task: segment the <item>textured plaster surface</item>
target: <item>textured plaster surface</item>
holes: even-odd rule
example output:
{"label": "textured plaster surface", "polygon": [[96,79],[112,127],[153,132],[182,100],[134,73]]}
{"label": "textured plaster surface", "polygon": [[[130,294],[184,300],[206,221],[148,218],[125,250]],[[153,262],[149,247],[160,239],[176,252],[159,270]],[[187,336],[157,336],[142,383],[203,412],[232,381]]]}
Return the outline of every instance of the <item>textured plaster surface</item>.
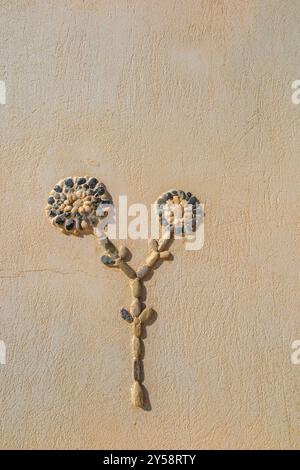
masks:
{"label": "textured plaster surface", "polygon": [[[0,79],[7,83],[7,105],[0,105],[1,181],[1,289],[0,338],[7,344],[7,364],[0,367],[0,448],[164,449],[195,448],[300,448],[300,366],[291,365],[291,342],[300,338],[299,245],[300,240],[299,209],[300,191],[299,136],[300,108],[291,103],[291,82],[300,78],[300,6],[298,1],[212,1],[74,0],[70,1],[0,0]],[[156,308],[159,318],[146,332],[145,383],[150,396],[152,410],[147,412],[131,408],[129,393],[131,381],[130,332],[117,313],[130,299],[126,278],[101,266],[93,238],[64,237],[51,227],[43,211],[48,192],[61,176],[88,173],[102,178],[115,198],[126,193],[130,202],[151,203],[162,191],[175,186],[195,192],[206,205],[205,246],[200,252],[186,252],[181,241],[172,246],[174,261],[163,264],[148,283],[148,302]],[[132,263],[136,268],[146,255],[146,241],[128,242],[133,254]]]}

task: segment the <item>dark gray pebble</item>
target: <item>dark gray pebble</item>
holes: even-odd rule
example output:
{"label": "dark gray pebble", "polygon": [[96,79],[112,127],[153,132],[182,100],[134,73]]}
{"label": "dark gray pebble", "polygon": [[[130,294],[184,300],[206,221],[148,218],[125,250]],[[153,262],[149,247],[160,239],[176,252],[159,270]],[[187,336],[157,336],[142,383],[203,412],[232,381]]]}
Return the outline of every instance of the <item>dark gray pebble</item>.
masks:
{"label": "dark gray pebble", "polygon": [[59,193],[63,192],[62,191],[62,187],[58,185],[57,184],[54,188],[54,192],[55,191]]}
{"label": "dark gray pebble", "polygon": [[136,358],[134,358],[133,361],[133,376],[134,380],[138,382],[142,382],[143,380],[143,376],[142,363],[140,359]]}
{"label": "dark gray pebble", "polygon": [[197,198],[194,196],[193,196],[189,198],[188,203],[188,204],[192,204],[193,205],[197,202]]}
{"label": "dark gray pebble", "polygon": [[123,307],[120,311],[120,314],[122,318],[123,319],[128,322],[131,323],[133,322],[133,318],[129,312],[124,308]]}
{"label": "dark gray pebble", "polygon": [[77,180],[77,185],[81,185],[86,183],[86,178],[82,177],[79,177]]}
{"label": "dark gray pebble", "polygon": [[95,191],[95,195],[97,196],[100,196],[104,194],[105,192],[105,188],[104,190],[103,186],[98,187]]}
{"label": "dark gray pebble", "polygon": [[59,216],[56,217],[55,222],[57,225],[63,225],[64,223],[64,219],[65,221],[64,217],[63,217],[59,215]]}
{"label": "dark gray pebble", "polygon": [[91,178],[88,182],[89,187],[91,188],[95,188],[96,184],[97,186],[98,181],[97,179],[93,177],[94,178]]}
{"label": "dark gray pebble", "polygon": [[64,180],[65,185],[70,188],[72,188],[74,186],[74,182],[72,178],[68,178]]}
{"label": "dark gray pebble", "polygon": [[67,229],[69,231],[73,229],[74,225],[75,225],[74,220],[70,219],[69,221],[68,219],[65,225],[66,231]]}
{"label": "dark gray pebble", "polygon": [[108,266],[111,266],[115,264],[115,261],[113,259],[106,255],[102,255],[100,259],[101,259],[102,263]]}

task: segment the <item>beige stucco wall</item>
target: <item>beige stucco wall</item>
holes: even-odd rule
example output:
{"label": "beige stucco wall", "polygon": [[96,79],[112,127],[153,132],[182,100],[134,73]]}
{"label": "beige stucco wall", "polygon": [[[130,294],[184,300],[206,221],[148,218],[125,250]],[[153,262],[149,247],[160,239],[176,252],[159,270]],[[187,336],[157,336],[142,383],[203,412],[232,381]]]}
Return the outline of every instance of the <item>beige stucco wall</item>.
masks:
{"label": "beige stucco wall", "polygon": [[[7,84],[7,105],[0,105],[1,147],[1,287],[0,338],[7,344],[7,364],[0,366],[0,448],[165,448],[300,448],[300,366],[291,365],[291,341],[300,339],[299,244],[299,206],[300,194],[299,131],[300,108],[291,102],[291,82],[300,78],[299,30],[300,4],[295,0],[219,1],[73,0],[68,1],[0,0],[0,78]],[[60,235],[48,222],[43,211],[48,192],[60,177],[71,174],[94,174],[104,180],[113,195],[127,194],[130,202],[150,203],[168,187],[183,187],[197,194],[206,205],[205,246],[200,252],[186,252],[182,243],[173,244],[174,261],[162,265],[147,284],[149,302],[157,309],[158,319],[147,331],[144,380],[151,400],[151,412],[132,408],[129,400],[130,376],[129,331],[118,317],[119,308],[130,300],[126,278],[101,266],[93,237],[82,239]],[[147,250],[146,241],[127,242],[133,253],[132,265],[136,267],[144,258]]]}

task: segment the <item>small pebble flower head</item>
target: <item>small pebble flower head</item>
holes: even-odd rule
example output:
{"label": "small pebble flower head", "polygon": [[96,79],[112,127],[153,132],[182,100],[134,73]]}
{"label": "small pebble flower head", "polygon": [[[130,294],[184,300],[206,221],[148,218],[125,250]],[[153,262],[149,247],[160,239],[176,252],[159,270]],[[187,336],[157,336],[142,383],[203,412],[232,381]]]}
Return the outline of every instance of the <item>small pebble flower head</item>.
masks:
{"label": "small pebble flower head", "polygon": [[168,228],[177,235],[189,234],[195,231],[203,218],[203,210],[197,197],[192,195],[192,193],[179,190],[172,189],[159,196],[155,203],[155,210],[160,222],[162,226]]}
{"label": "small pebble flower head", "polygon": [[76,177],[68,177],[59,181],[52,190],[48,198],[46,209],[46,214],[50,219],[53,225],[61,229],[64,233],[69,234],[81,235],[85,234],[92,233],[101,218],[107,215],[106,209],[112,204],[112,200],[106,189],[105,185],[95,177],[90,177],[86,176],[82,177],[74,176]]}

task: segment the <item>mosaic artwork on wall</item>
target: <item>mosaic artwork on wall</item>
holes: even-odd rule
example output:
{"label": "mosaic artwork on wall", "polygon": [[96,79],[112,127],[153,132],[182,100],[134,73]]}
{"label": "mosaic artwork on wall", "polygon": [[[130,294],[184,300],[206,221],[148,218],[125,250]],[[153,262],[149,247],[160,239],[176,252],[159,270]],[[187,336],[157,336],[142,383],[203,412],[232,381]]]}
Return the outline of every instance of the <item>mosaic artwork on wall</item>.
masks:
{"label": "mosaic artwork on wall", "polygon": [[160,238],[148,240],[148,254],[144,263],[136,271],[128,264],[129,251],[124,245],[117,248],[108,237],[106,233],[109,217],[109,211],[113,206],[113,201],[104,184],[95,177],[82,176],[64,178],[55,185],[48,198],[46,213],[53,225],[58,228],[65,234],[72,234],[78,236],[93,234],[100,243],[103,250],[101,261],[107,268],[114,268],[121,272],[128,278],[132,300],[128,308],[122,307],[120,311],[120,318],[131,326],[132,332],[131,352],[132,356],[132,377],[131,398],[133,405],[144,409],[146,391],[143,385],[144,377],[142,360],[144,347],[143,342],[145,327],[154,321],[156,313],[152,307],[146,306],[145,301],[145,283],[151,276],[153,272],[163,261],[171,259],[170,246],[176,235],[183,236],[190,234],[196,230],[203,217],[203,211],[198,199],[189,192],[185,192],[181,190],[170,190],[160,196],[155,203],[155,212],[162,228]]}

